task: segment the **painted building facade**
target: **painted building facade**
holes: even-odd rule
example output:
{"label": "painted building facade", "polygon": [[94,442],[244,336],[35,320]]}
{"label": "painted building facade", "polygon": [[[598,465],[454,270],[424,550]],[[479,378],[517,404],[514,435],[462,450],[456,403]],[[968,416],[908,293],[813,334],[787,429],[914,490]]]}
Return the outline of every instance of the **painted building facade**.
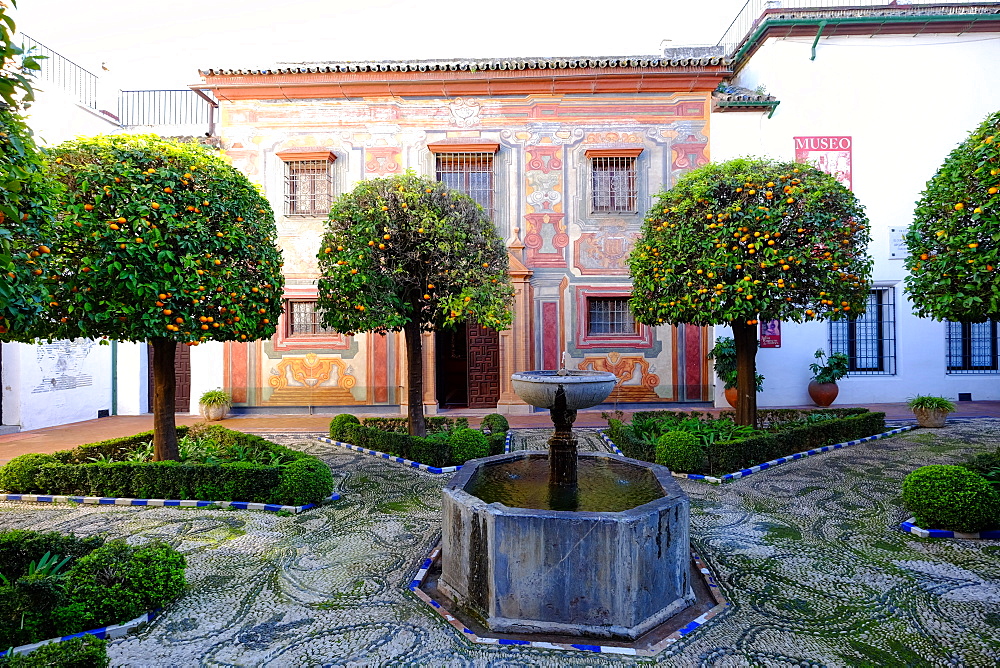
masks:
{"label": "painted building facade", "polygon": [[[250,344],[225,344],[222,385],[233,392],[236,406],[249,410],[288,410],[288,406],[392,406],[405,402],[402,335],[363,334],[347,336],[324,331],[315,314],[318,245],[330,199],[363,180],[414,170],[470,194],[489,212],[508,249],[516,296],[512,329],[497,334],[473,325],[425,336],[425,411],[462,406],[514,412],[527,409],[508,384],[511,372],[534,368],[557,369],[565,357],[567,367],[613,371],[622,381],[612,399],[621,402],[708,401],[712,379],[705,358],[710,336],[702,327],[637,327],[625,305],[631,289],[625,261],[655,194],[687,170],[708,162],[711,93],[729,71],[722,57],[700,57],[324,63],[263,70],[207,70],[203,87],[219,99],[221,144],[235,165],[261,186],[276,211],[286,277],[286,311],[275,338]],[[218,358],[218,350],[197,348],[192,355],[210,364]]]}

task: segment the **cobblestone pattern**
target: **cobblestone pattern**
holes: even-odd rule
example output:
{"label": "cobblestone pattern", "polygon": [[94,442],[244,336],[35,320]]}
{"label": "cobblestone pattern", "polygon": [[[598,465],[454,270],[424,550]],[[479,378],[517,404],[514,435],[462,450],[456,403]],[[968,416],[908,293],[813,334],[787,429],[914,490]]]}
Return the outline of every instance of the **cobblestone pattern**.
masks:
{"label": "cobblestone pattern", "polygon": [[[692,500],[693,543],[717,577],[733,607],[659,656],[655,662],[667,666],[775,666],[938,665],[995,666],[1000,659],[1000,541],[928,540],[900,532],[897,524],[908,516],[898,504],[899,483],[910,470],[926,463],[954,463],[973,451],[996,447],[1000,421],[980,420],[930,432],[923,430],[810,458],[719,487],[680,480]],[[342,499],[292,518],[254,511],[0,503],[0,528],[28,528],[122,537],[137,542],[160,537],[187,554],[190,591],[139,634],[109,647],[114,666],[487,666],[491,667],[651,665],[649,660],[507,647],[477,647],[466,643],[406,589],[440,532],[440,489],[447,479],[310,440],[309,434],[275,439],[322,457],[332,468]],[[548,430],[518,430],[513,449],[544,449]],[[578,430],[581,449],[607,449],[594,431]]]}

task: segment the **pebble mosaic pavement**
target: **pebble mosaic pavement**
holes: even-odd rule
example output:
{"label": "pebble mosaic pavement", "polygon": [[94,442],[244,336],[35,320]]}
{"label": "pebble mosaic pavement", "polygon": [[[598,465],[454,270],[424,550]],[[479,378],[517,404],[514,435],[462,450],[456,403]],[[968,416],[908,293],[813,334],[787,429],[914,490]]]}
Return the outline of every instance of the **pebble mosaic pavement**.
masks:
{"label": "pebble mosaic pavement", "polygon": [[[171,542],[188,556],[189,592],[140,633],[108,647],[114,666],[487,666],[491,667],[663,665],[668,666],[996,666],[1000,660],[1000,541],[921,539],[895,529],[906,514],[898,502],[899,483],[908,471],[923,464],[956,462],[972,451],[995,448],[1000,436],[1000,419],[955,423],[942,430],[920,430],[793,463],[721,486],[683,480],[678,483],[692,498],[692,545],[705,558],[733,607],[653,660],[468,644],[406,589],[408,583],[440,534],[440,489],[449,476],[433,475],[311,440],[309,435],[280,436],[273,439],[318,455],[331,465],[342,499],[292,518],[256,511],[0,503],[0,528],[28,528],[122,537],[137,542],[157,538]],[[514,448],[543,448],[547,430],[518,430]],[[607,449],[594,430],[578,430],[581,449]]]}

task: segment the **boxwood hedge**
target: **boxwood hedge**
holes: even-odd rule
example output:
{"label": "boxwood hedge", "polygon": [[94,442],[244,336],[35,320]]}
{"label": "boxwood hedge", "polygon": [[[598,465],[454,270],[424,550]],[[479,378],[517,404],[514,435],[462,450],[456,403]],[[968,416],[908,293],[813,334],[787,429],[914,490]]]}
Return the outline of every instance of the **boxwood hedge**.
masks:
{"label": "boxwood hedge", "polygon": [[[715,442],[704,448],[704,464],[699,470],[681,471],[677,472],[713,475],[722,475],[734,472],[781,457],[816,448],[874,435],[885,431],[885,414],[861,408],[843,408],[824,411],[785,409],[760,410],[762,425],[773,430],[761,435],[738,440]],[[646,461],[655,461],[654,445],[637,437],[628,425],[617,419],[609,419],[607,434],[626,456]],[[795,422],[805,415],[817,413],[831,414],[837,417],[827,420],[809,423]],[[654,418],[659,414],[677,415],[677,411],[637,412],[632,419],[641,417]],[[693,412],[682,416],[700,418],[708,415]]]}
{"label": "boxwood hedge", "polygon": [[[452,422],[448,417],[437,423],[442,431],[430,434],[425,438],[414,437],[394,430],[400,424],[405,427],[405,418],[367,418],[362,425],[339,414],[330,421],[330,438],[357,446],[404,458],[434,467],[442,467],[462,464],[474,455],[481,456],[482,448],[467,448],[469,436],[466,432],[471,431],[460,426],[468,423],[460,420]],[[499,454],[503,452],[506,432],[496,432],[486,435],[476,432],[486,440],[488,454]],[[448,431],[443,431],[448,427],[452,428]]]}
{"label": "boxwood hedge", "polygon": [[[173,461],[107,461],[126,458],[127,454],[152,439],[152,431],[90,444],[48,455],[27,454],[13,459],[0,469],[0,490],[16,493],[34,493],[137,498],[190,499],[217,501],[243,501],[289,505],[301,505],[320,502],[334,491],[333,477],[327,465],[314,456],[273,443],[260,437],[231,430],[216,425],[196,430],[198,435],[212,439],[222,446],[242,446],[267,455],[278,455],[284,463],[274,465],[250,462],[232,462],[216,464],[188,463]],[[189,432],[187,427],[178,427],[178,439]]]}

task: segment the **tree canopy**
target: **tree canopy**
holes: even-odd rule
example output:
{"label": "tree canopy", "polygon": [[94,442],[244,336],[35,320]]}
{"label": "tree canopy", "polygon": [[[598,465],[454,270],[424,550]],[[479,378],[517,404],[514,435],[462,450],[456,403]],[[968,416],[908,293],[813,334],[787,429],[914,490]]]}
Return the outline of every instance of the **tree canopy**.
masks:
{"label": "tree canopy", "polygon": [[273,214],[268,203],[246,177],[207,147],[149,136],[119,135],[77,139],[51,150],[49,169],[65,190],[45,284],[48,290],[45,316],[26,331],[28,335],[47,338],[104,337],[122,341],[150,341],[154,348],[154,412],[158,458],[176,458],[176,442],[173,430],[173,356],[176,343],[197,344],[204,341],[249,341],[273,336],[282,308],[283,279]]}
{"label": "tree canopy", "polygon": [[410,173],[393,177],[363,181],[334,202],[318,254],[320,274],[318,307],[322,310],[324,324],[341,333],[405,331],[409,376],[410,432],[422,435],[422,373],[420,332],[450,327],[467,319],[497,330],[508,328],[513,291],[509,283],[507,250],[489,218],[474,200],[426,178]]}
{"label": "tree canopy", "polygon": [[753,158],[744,158],[709,164],[688,173],[672,188],[661,193],[646,216],[642,233],[628,259],[634,288],[630,304],[638,322],[653,326],[661,324],[732,325],[739,366],[739,422],[749,424],[755,417],[755,325],[763,319],[797,322],[840,319],[863,313],[870,284],[872,262],[866,251],[870,238],[868,219],[854,195],[829,175],[808,165]]}
{"label": "tree canopy", "polygon": [[1000,316],[1000,181],[1000,110],[987,117],[947,158],[927,185],[915,209],[913,222],[905,238],[908,254],[905,264],[908,274],[905,279],[906,290],[917,315],[941,320],[980,322]]}
{"label": "tree canopy", "polygon": [[45,300],[41,277],[47,269],[50,243],[48,230],[54,215],[54,184],[46,177],[43,158],[21,113],[34,97],[27,74],[39,67],[37,61],[13,43],[14,23],[9,13],[0,11],[0,339],[14,337],[43,311]]}

